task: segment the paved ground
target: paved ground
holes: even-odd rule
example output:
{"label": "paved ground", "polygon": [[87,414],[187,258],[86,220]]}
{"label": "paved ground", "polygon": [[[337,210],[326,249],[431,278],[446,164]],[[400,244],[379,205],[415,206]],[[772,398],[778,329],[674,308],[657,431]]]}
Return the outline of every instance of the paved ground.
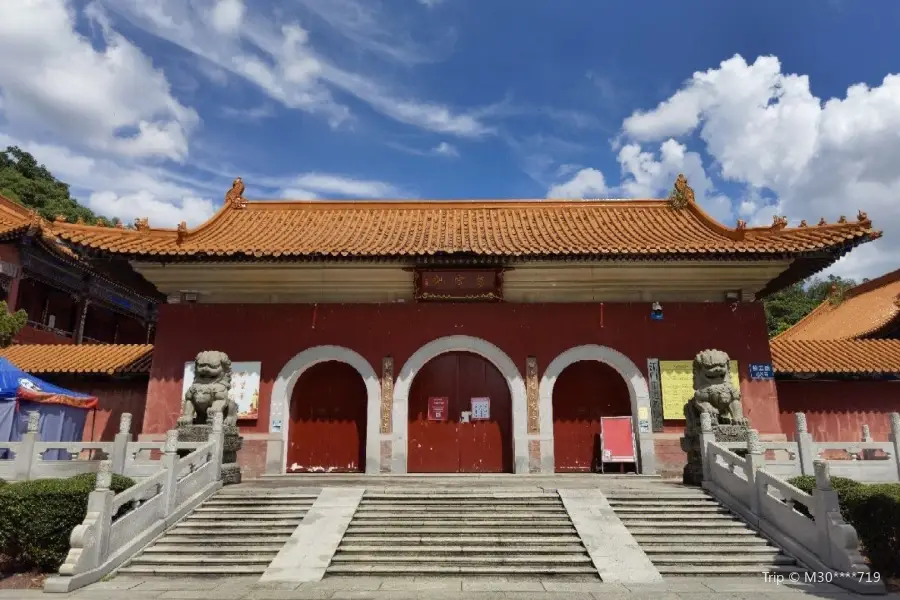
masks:
{"label": "paved ground", "polygon": [[503,579],[355,578],[329,578],[316,583],[299,585],[259,584],[258,578],[172,579],[153,579],[127,578],[123,576],[93,585],[70,594],[44,594],[40,591],[0,590],[0,600],[58,599],[97,600],[320,600],[561,600],[793,600],[800,598],[838,600],[861,598],[900,600],[900,594],[885,596],[857,596],[834,586],[767,582],[761,577],[757,580],[719,578],[671,580],[661,584],[628,585],[601,583],[568,583],[548,581],[507,581]]}

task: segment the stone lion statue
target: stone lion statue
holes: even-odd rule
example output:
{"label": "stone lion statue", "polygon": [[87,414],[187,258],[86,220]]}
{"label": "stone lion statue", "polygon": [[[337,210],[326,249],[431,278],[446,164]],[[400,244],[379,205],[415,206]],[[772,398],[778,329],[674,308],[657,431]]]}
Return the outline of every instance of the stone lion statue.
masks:
{"label": "stone lion statue", "polygon": [[194,362],[194,381],[185,394],[182,413],[177,422],[179,426],[212,424],[212,414],[222,412],[225,426],[235,426],[237,422],[238,406],[229,396],[231,384],[231,361],[225,353],[217,351],[203,351],[198,354]]}
{"label": "stone lion statue", "polygon": [[697,354],[693,362],[694,394],[685,406],[686,431],[700,431],[700,413],[709,413],[713,425],[728,425],[747,426],[748,422],[742,411],[740,391],[733,386],[729,378],[729,357],[725,352],[717,350],[705,350]]}

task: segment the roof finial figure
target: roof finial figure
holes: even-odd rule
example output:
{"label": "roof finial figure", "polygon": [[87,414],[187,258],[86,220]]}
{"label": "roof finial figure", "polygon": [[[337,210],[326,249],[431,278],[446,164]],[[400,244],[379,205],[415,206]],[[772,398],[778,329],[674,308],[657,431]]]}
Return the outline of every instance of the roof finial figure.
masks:
{"label": "roof finial figure", "polygon": [[807,222],[805,219],[800,221],[799,227],[804,228],[808,226]]}
{"label": "roof finial figure", "polygon": [[772,228],[779,230],[783,229],[788,225],[788,220],[786,216],[782,216],[774,215],[773,220]]}
{"label": "roof finial figure", "polygon": [[187,226],[185,221],[183,221],[178,224],[177,229],[177,239],[178,243],[182,243],[187,235]]}
{"label": "roof finial figure", "polygon": [[827,224],[827,222],[825,218],[823,217],[821,217],[819,223],[818,221],[818,226],[826,226]]}
{"label": "roof finial figure", "polygon": [[140,218],[135,219],[134,226],[137,231],[145,231],[149,230],[149,219],[146,217]]}
{"label": "roof finial figure", "polygon": [[241,177],[237,177],[234,181],[232,186],[225,196],[225,203],[226,205],[236,209],[242,209],[247,207],[247,201],[243,196],[243,194],[245,187]]}
{"label": "roof finial figure", "polygon": [[858,213],[857,218],[858,222],[864,222],[868,220],[868,216],[867,213],[862,210],[859,210]]}
{"label": "roof finial figure", "polygon": [[674,209],[679,210],[684,208],[695,201],[695,197],[693,189],[689,186],[686,178],[683,174],[679,174],[675,181],[673,190],[668,198],[670,206]]}
{"label": "roof finial figure", "polygon": [[847,223],[847,218],[845,215],[841,215],[839,219],[838,218],[838,223],[843,224]]}
{"label": "roof finial figure", "polygon": [[736,229],[739,230],[745,230],[747,227],[747,223],[744,219],[739,219],[737,222]]}

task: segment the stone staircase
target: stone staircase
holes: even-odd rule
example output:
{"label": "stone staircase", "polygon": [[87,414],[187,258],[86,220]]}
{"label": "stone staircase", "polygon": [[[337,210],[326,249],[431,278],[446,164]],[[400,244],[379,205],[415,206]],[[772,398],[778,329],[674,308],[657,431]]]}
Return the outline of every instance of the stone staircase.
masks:
{"label": "stone staircase", "polygon": [[318,495],[317,491],[265,490],[255,489],[225,488],[205,502],[191,514],[118,570],[120,574],[178,576],[238,576],[259,575],[263,573],[302,520]]}
{"label": "stone staircase", "polygon": [[488,490],[455,491],[398,489],[393,491],[366,492],[326,572],[326,576],[366,575],[371,576],[485,576],[561,578],[569,580],[599,580],[598,574],[557,493],[538,490],[495,492]]}
{"label": "stone staircase", "polygon": [[784,573],[806,571],[795,559],[785,554],[706,493],[696,488],[670,486],[666,489],[611,491],[605,495],[622,522],[663,576],[758,576],[762,573]]}

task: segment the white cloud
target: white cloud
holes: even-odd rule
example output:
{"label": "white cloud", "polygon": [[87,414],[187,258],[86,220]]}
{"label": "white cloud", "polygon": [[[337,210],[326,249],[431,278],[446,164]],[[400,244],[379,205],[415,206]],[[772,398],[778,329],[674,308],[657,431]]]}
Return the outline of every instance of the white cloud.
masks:
{"label": "white cloud", "polygon": [[265,104],[250,108],[238,108],[225,106],[221,110],[222,114],[227,117],[240,120],[257,121],[271,117],[276,113],[271,105]]}
{"label": "white cloud", "polygon": [[592,168],[584,168],[579,171],[569,180],[561,184],[555,185],[548,191],[547,197],[557,199],[571,199],[594,198],[605,197],[609,192],[602,172]]}
{"label": "white cloud", "polygon": [[459,153],[457,149],[452,145],[446,142],[441,142],[431,151],[436,155],[448,157],[458,157]]}
{"label": "white cloud", "polygon": [[418,0],[419,3],[429,8],[433,8],[446,1],[444,0]]}
{"label": "white cloud", "polygon": [[211,13],[211,22],[215,30],[222,34],[234,34],[240,27],[243,21],[245,12],[245,8],[243,0],[217,0],[217,1]]}
{"label": "white cloud", "polygon": [[813,224],[822,215],[833,223],[840,214],[854,219],[858,209],[865,209],[877,227],[886,230],[885,238],[851,253],[835,270],[858,277],[871,276],[896,268],[900,254],[900,223],[900,171],[895,167],[900,145],[900,75],[887,75],[879,86],[852,85],[843,97],[823,100],[812,95],[807,76],[783,73],[778,58],[762,57],[750,64],[739,56],[724,61],[718,68],[696,73],[680,90],[653,110],[635,113],[622,124],[625,137],[646,141],[697,133],[726,180],[746,186],[749,195],[755,190],[769,190],[775,199],[766,205],[753,200],[741,204],[743,215],[756,208],[752,221],[757,222],[772,214],[785,214],[792,223],[804,218]]}
{"label": "white cloud", "polygon": [[270,177],[260,176],[246,177],[245,181],[266,187],[279,190],[279,197],[287,199],[344,198],[396,198],[405,197],[406,193],[392,184],[383,181],[360,179],[337,174],[319,173],[305,173],[290,177]]}
{"label": "white cloud", "polygon": [[7,57],[0,62],[0,87],[4,100],[2,108],[11,132],[36,131],[61,137],[72,143],[83,144],[95,150],[136,157],[153,156],[181,160],[188,154],[188,135],[198,122],[197,114],[174,98],[166,78],[141,51],[111,28],[94,4],[84,11],[102,37],[105,47],[98,50],[74,29],[76,14],[67,0],[3,0],[0,4],[0,55]]}
{"label": "white cloud", "polygon": [[[355,96],[386,117],[421,129],[464,137],[478,137],[493,132],[476,111],[458,111],[439,103],[418,100],[397,92],[367,76],[347,70],[330,61],[312,47],[308,33],[295,15],[282,12],[275,16],[267,16],[260,12],[245,15],[241,28],[230,37],[221,37],[203,15],[183,0],[99,0],[110,9],[146,31],[172,43],[257,86],[269,96],[287,107],[323,115],[334,127],[346,122],[352,117],[349,108],[337,100],[331,92],[336,89]],[[340,5],[355,7],[359,15],[367,15],[365,4],[341,0]],[[371,26],[368,15],[356,33]],[[340,22],[346,32],[347,15],[343,15]],[[323,3],[307,3],[321,8]]]}
{"label": "white cloud", "polygon": [[200,224],[213,214],[215,206],[210,196],[223,198],[227,183],[208,183],[192,181],[159,167],[148,167],[127,161],[117,161],[80,154],[58,145],[38,143],[12,138],[0,132],[0,147],[18,146],[31,153],[58,178],[72,186],[72,196],[99,215],[111,218],[116,217],[127,223],[138,217],[148,217],[153,227],[173,227],[183,220],[193,227]]}

